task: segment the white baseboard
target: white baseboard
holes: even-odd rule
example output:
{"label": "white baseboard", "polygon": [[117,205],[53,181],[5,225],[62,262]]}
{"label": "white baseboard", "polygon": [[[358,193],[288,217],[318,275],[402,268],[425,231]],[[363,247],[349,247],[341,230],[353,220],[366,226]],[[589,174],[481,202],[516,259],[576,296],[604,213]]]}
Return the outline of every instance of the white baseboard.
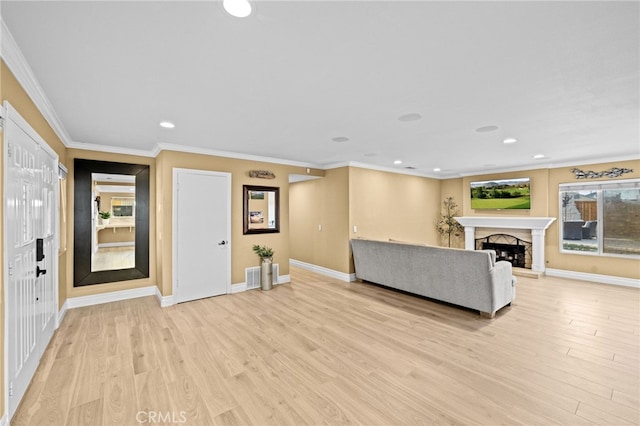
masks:
{"label": "white baseboard", "polygon": [[231,289],[231,294],[247,291],[247,286],[246,282],[244,282],[242,283],[232,284]]}
{"label": "white baseboard", "polygon": [[59,311],[57,315],[56,322],[56,329],[61,325],[64,318],[66,314],[68,309],[68,305],[67,301],[65,301],[62,307]]}
{"label": "white baseboard", "polygon": [[289,275],[279,275],[277,279],[277,283],[274,284],[277,285],[284,284],[286,283],[290,283],[291,281],[291,276]]}
{"label": "white baseboard", "polygon": [[68,298],[65,304],[69,310],[70,309],[124,300],[148,296],[156,296],[157,286],[153,285],[144,287],[126,290],[117,291],[93,295]]}
{"label": "white baseboard", "polygon": [[546,268],[545,274],[549,276],[587,281],[605,284],[636,288],[640,288],[640,280],[635,279],[588,273]]}
{"label": "white baseboard", "polygon": [[135,247],[135,242],[114,242],[110,243],[101,243],[96,246],[99,248],[103,248],[124,247]]}
{"label": "white baseboard", "polygon": [[352,282],[356,281],[355,273],[353,274],[344,273],[320,266],[300,261],[293,259],[289,259],[290,265],[294,266],[317,273],[334,278],[339,280],[348,282]]}
{"label": "white baseboard", "polygon": [[156,285],[156,288],[155,295],[161,307],[166,307],[175,305],[176,303],[174,295],[164,296],[161,293],[158,287]]}

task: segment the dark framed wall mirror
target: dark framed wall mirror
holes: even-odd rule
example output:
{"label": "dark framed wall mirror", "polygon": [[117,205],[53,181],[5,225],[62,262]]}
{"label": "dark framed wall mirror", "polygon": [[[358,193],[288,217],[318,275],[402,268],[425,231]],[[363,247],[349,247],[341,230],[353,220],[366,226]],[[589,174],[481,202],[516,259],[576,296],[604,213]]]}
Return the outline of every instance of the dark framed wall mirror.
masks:
{"label": "dark framed wall mirror", "polygon": [[149,277],[149,253],[150,167],[146,165],[79,159],[75,159],[74,164],[74,287],[96,284],[145,278]]}
{"label": "dark framed wall mirror", "polygon": [[280,233],[280,212],[279,187],[273,187],[263,186],[243,185],[243,222],[244,226],[242,234]]}

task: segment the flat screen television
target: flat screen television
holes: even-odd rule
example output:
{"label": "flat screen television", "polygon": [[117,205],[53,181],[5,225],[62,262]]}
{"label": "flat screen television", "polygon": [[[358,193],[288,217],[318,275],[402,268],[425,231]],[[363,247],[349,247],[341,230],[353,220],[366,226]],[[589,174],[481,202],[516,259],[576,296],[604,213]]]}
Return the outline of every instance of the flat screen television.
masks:
{"label": "flat screen television", "polygon": [[482,181],[471,182],[471,209],[490,209],[494,210],[511,209],[530,209],[531,200],[530,189],[530,178],[517,178],[513,179],[506,179]]}

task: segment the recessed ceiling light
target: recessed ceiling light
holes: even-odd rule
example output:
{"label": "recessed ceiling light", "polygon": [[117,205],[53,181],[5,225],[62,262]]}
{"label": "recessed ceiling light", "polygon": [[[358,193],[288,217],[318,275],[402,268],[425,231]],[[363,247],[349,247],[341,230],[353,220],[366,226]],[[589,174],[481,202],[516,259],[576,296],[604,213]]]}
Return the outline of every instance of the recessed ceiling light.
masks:
{"label": "recessed ceiling light", "polygon": [[512,144],[517,142],[517,140],[516,138],[508,137],[510,138],[505,138],[503,141],[504,144]]}
{"label": "recessed ceiling light", "polygon": [[492,125],[486,125],[488,126],[483,126],[476,129],[475,131],[481,133],[494,131],[498,129],[498,126]]}
{"label": "recessed ceiling light", "polygon": [[407,122],[420,120],[423,117],[418,113],[408,113],[398,117],[398,120],[402,122]]}
{"label": "recessed ceiling light", "polygon": [[332,138],[332,141],[337,142],[344,142],[349,141],[349,137],[339,136],[337,137]]}
{"label": "recessed ceiling light", "polygon": [[175,127],[175,124],[171,122],[167,121],[162,121],[161,123],[160,121],[160,126],[164,128],[171,129]]}
{"label": "recessed ceiling light", "polygon": [[543,154],[537,154],[532,157],[535,159],[540,159],[545,158],[545,155]]}
{"label": "recessed ceiling light", "polygon": [[402,161],[400,160],[396,160],[393,162],[395,165],[399,165],[402,164]]}
{"label": "recessed ceiling light", "polygon": [[242,18],[249,16],[251,14],[252,10],[251,4],[246,0],[223,0],[223,6],[226,12],[235,17]]}
{"label": "recessed ceiling light", "polygon": [[441,170],[441,168],[434,168],[433,171],[436,172],[440,172]]}

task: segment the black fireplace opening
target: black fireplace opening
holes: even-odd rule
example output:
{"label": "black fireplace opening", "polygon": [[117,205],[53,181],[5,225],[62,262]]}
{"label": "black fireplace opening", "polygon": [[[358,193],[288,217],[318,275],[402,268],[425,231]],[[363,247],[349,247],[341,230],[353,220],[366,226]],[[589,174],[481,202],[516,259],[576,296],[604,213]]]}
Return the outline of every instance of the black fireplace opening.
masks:
{"label": "black fireplace opening", "polygon": [[531,269],[532,247],[531,242],[526,241],[511,235],[505,234],[493,234],[486,237],[475,239],[475,249],[494,250],[496,254],[496,261],[508,261],[515,267]]}
{"label": "black fireplace opening", "polygon": [[510,262],[515,267],[525,268],[525,246],[498,243],[482,242],[482,249],[494,250],[496,253],[496,260],[498,261],[502,260]]}

